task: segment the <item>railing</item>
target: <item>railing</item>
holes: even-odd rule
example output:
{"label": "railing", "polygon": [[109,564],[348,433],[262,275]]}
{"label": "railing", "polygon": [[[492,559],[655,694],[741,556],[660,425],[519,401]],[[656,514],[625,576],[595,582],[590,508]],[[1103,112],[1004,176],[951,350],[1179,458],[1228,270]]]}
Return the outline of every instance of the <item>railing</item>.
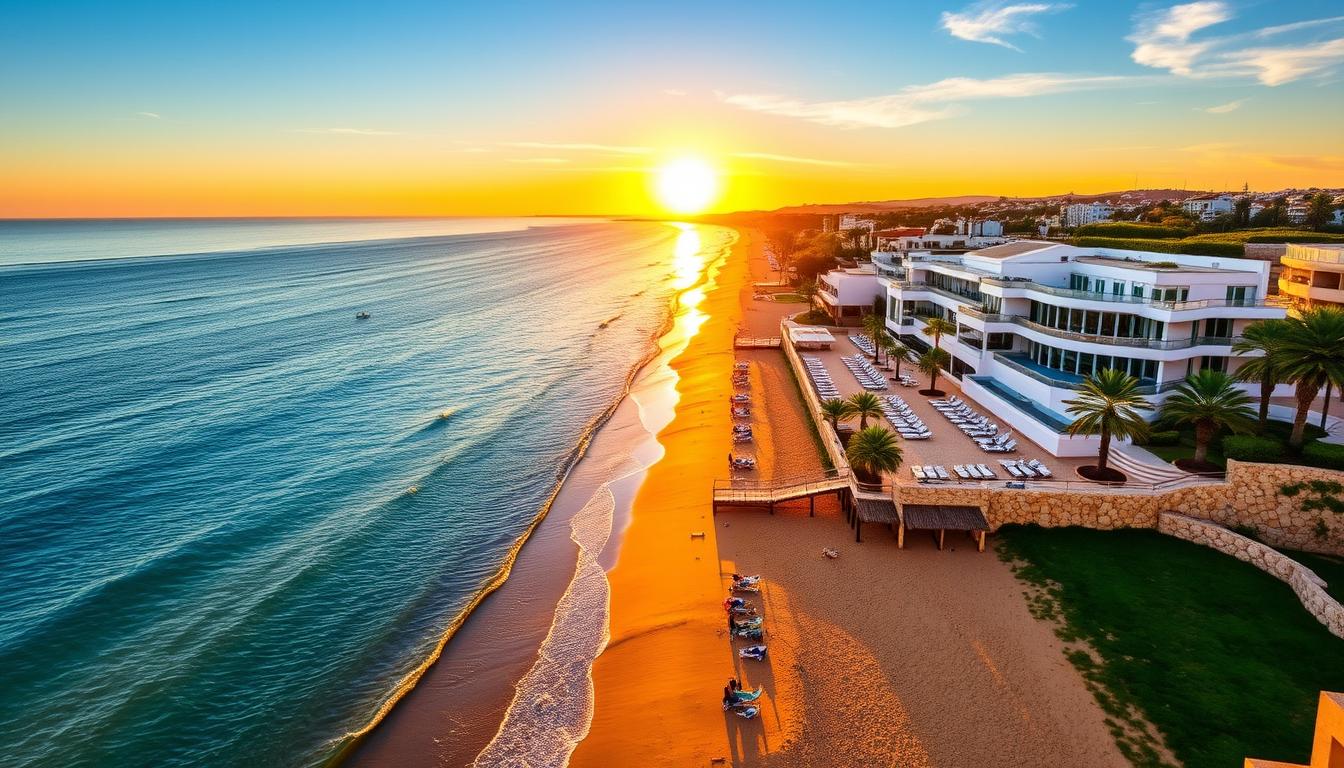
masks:
{"label": "railing", "polygon": [[921,286],[925,289],[943,295],[956,300],[969,300],[978,302],[983,300],[983,295],[977,292],[973,292],[969,291],[964,293],[925,283]]}
{"label": "railing", "polygon": [[1185,349],[1196,346],[1230,346],[1242,337],[1201,336],[1183,339],[1149,339],[1133,337],[1115,337],[1062,330],[1041,324],[1020,316],[1010,316],[1009,321],[1021,326],[1058,338],[1097,344],[1159,350]]}
{"label": "railing", "polygon": [[[1039,382],[1055,388],[1076,389],[1080,386],[1082,382],[1054,378],[1033,368],[1026,366],[999,353],[995,353],[994,357],[996,361]],[[1141,394],[1156,394],[1172,390],[1185,383],[1184,379],[1164,382],[1153,382],[1140,385],[1135,391]]]}
{"label": "railing", "polygon": [[832,470],[819,477],[813,474],[805,479],[779,479],[768,481],[716,479],[713,486],[713,500],[723,502],[737,501],[765,503],[789,500],[851,487],[854,483],[846,470]]}
{"label": "railing", "polygon": [[927,488],[978,489],[996,491],[1088,492],[1093,493],[1140,494],[1159,493],[1197,483],[1221,482],[1226,478],[1223,472],[1209,473],[1191,473],[1187,476],[1149,483],[1091,481],[1082,479],[1033,478],[1029,479],[1002,478],[993,480],[971,480],[955,477],[930,483],[922,483],[912,480],[900,482],[899,488]]}
{"label": "railing", "polygon": [[1171,301],[1120,294],[1112,294],[1064,288],[1037,283],[1033,281],[984,277],[981,282],[1005,288],[1019,288],[1056,296],[1091,301],[1145,305],[1168,311],[1183,311],[1199,309],[1228,307],[1237,308],[1283,307],[1287,303],[1276,297],[1267,297],[1263,299],[1216,299]]}
{"label": "railing", "polygon": [[979,319],[984,322],[1012,322],[1015,316],[1004,314],[998,314],[988,313],[980,309],[968,305],[964,305],[958,309],[958,314],[964,314]]}

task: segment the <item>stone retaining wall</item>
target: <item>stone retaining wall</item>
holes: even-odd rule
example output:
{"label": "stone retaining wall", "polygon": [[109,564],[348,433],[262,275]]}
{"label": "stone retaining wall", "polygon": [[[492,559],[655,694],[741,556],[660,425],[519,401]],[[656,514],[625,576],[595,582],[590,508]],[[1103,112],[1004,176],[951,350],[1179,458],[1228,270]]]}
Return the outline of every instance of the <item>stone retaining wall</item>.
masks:
{"label": "stone retaining wall", "polygon": [[1344,638],[1344,607],[1324,590],[1325,582],[1311,570],[1272,548],[1213,523],[1174,513],[1164,512],[1159,515],[1157,530],[1174,537],[1212,548],[1248,563],[1288,584],[1296,593],[1304,608],[1322,623],[1335,636]]}
{"label": "stone retaining wall", "polygon": [[[896,504],[979,505],[993,530],[1008,523],[1035,524],[1047,527],[1075,525],[1101,529],[1132,527],[1157,528],[1160,513],[1171,511],[1229,526],[1253,527],[1257,536],[1274,546],[1340,555],[1344,555],[1344,516],[1327,511],[1302,511],[1303,495],[1288,497],[1279,492],[1283,485],[1314,480],[1331,480],[1344,483],[1344,472],[1297,466],[1229,461],[1226,481],[1200,484],[1163,491],[1141,489],[1089,490],[1085,487],[1053,490],[1048,483],[1031,483],[1025,490],[994,486],[939,484],[897,486],[894,492]],[[1318,530],[1318,521],[1324,522],[1324,536]]]}

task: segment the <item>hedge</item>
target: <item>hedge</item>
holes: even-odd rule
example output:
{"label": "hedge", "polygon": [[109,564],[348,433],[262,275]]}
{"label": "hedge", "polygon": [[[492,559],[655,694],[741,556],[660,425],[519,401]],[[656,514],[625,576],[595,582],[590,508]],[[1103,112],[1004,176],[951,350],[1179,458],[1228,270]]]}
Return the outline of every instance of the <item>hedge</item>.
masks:
{"label": "hedge", "polygon": [[1073,245],[1084,247],[1112,248],[1192,255],[1235,257],[1244,257],[1244,246],[1240,243],[1234,243],[1209,241],[1113,238],[1096,237],[1076,237],[1071,240]]}
{"label": "hedge", "polygon": [[1303,450],[1302,456],[1304,463],[1318,467],[1339,470],[1344,470],[1344,445],[1325,443],[1314,441],[1306,445]]}
{"label": "hedge", "polygon": [[1155,446],[1175,446],[1180,443],[1181,433],[1176,430],[1150,432],[1145,444]]}
{"label": "hedge", "polygon": [[1192,230],[1175,227],[1170,227],[1153,224],[1147,224],[1127,222],[1115,222],[1111,223],[1096,223],[1084,225],[1077,228],[1076,232],[1077,236],[1090,236],[1124,238],[1128,239],[1135,238],[1177,239],[1190,235]]}
{"label": "hedge", "polygon": [[1282,458],[1283,446],[1276,440],[1262,437],[1231,435],[1223,438],[1222,442],[1224,458],[1243,461],[1260,462],[1277,462]]}
{"label": "hedge", "polygon": [[1187,241],[1233,243],[1301,243],[1324,242],[1344,242],[1344,235],[1333,233],[1281,227],[1240,230],[1227,232],[1201,234],[1190,237]]}

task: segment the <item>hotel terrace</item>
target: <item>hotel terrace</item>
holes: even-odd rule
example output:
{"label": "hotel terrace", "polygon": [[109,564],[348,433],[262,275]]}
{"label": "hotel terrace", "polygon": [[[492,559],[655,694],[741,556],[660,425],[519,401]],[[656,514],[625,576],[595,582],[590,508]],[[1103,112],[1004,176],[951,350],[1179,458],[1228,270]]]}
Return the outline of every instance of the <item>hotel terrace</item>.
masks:
{"label": "hotel terrace", "polygon": [[[886,325],[891,333],[916,352],[931,346],[923,318],[938,315],[956,325],[956,335],[942,337],[941,347],[951,354],[950,373],[960,381],[964,393],[1056,457],[1094,456],[1095,440],[1067,436],[1064,400],[1074,397],[1078,384],[1095,371],[1114,367],[1138,377],[1143,391],[1156,404],[1190,374],[1204,368],[1234,372],[1243,362],[1232,354],[1231,345],[1251,322],[1286,316],[1278,299],[1266,299],[1270,264],[1264,261],[1081,247],[1042,241],[1017,241],[960,254],[873,252],[873,264],[863,277],[848,271],[846,282],[872,281],[875,290],[886,292]],[[849,287],[851,296],[861,294],[858,284]]]}
{"label": "hotel terrace", "polygon": [[1344,307],[1344,245],[1326,244],[1301,245],[1290,244],[1281,259],[1283,270],[1278,280],[1279,293],[1290,298],[1295,306],[1302,309],[1324,306]]}

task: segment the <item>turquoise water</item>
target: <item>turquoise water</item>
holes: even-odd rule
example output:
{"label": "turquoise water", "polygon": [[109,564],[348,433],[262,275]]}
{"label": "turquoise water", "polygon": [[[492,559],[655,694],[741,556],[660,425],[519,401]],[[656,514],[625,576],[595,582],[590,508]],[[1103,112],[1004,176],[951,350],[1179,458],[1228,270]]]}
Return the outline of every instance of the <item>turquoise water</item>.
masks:
{"label": "turquoise water", "polygon": [[[0,223],[0,262],[54,262],[0,268],[0,694],[0,752],[6,765],[299,765],[320,763],[348,733],[363,728],[491,577],[543,506],[588,428],[621,396],[628,374],[651,350],[673,299],[675,248],[721,249],[732,235],[728,230],[649,223],[586,223],[455,235],[386,238],[386,228],[352,220],[340,243],[227,251],[228,232],[212,228],[208,255],[163,255],[160,243],[191,240],[181,229],[149,235],[155,257],[76,262],[98,252],[97,228],[72,222]],[[242,222],[238,239],[252,248],[257,227],[284,230],[283,222]],[[290,230],[282,242],[323,236]]]}

